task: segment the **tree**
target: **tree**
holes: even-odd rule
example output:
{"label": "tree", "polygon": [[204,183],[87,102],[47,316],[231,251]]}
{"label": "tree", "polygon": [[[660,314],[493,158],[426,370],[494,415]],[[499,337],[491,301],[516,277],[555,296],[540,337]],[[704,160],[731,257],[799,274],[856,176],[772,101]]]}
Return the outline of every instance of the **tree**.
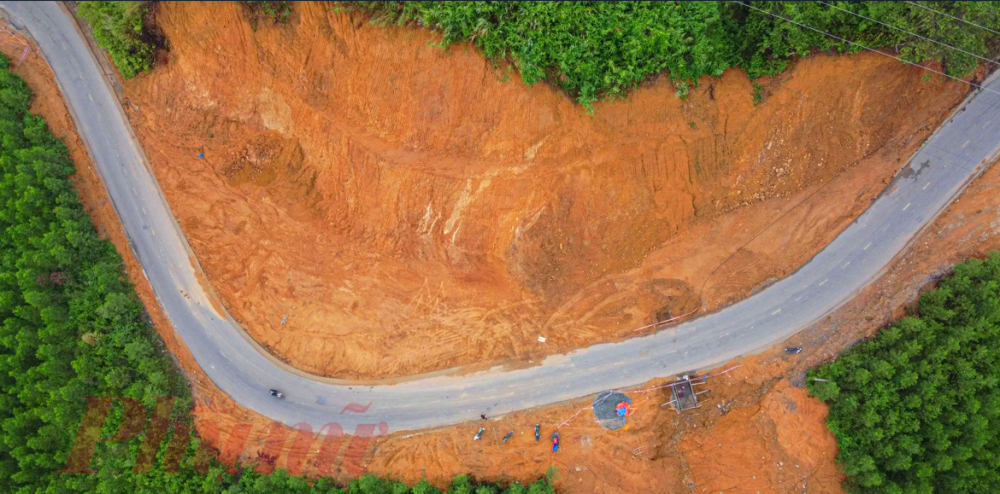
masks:
{"label": "tree", "polygon": [[848,478],[844,488],[854,493],[897,492],[996,492],[1000,487],[1000,390],[998,375],[1000,368],[1000,252],[984,260],[972,260],[956,266],[953,275],[920,300],[918,316],[903,319],[870,340],[851,349],[834,362],[811,371],[810,392],[830,405],[828,425],[838,439],[838,462]]}
{"label": "tree", "polygon": [[125,79],[129,79],[141,72],[149,70],[152,66],[155,46],[145,28],[144,18],[149,2],[131,1],[82,1],[79,5],[78,15],[90,25],[95,39],[100,47],[108,50],[113,62]]}
{"label": "tree", "polygon": [[[283,470],[264,476],[249,467],[230,470],[217,463],[204,475],[192,468],[198,440],[193,437],[178,474],[167,473],[163,467],[164,450],[158,451],[151,473],[132,474],[143,435],[123,443],[99,443],[92,458],[93,475],[54,475],[65,465],[86,405],[84,397],[121,396],[137,399],[150,412],[158,397],[176,396],[172,421],[190,422],[191,399],[189,384],[171,361],[127,278],[121,258],[110,243],[98,237],[68,177],[75,172],[64,144],[52,137],[42,119],[28,113],[32,93],[22,79],[8,71],[9,61],[0,55],[0,291],[0,487],[3,492],[212,493],[296,493],[323,494],[344,492],[328,479],[313,481],[289,475]],[[405,484],[366,476],[350,488],[362,493],[410,491]],[[106,435],[117,429],[126,414],[117,400],[104,425]],[[433,494],[434,488],[425,482],[414,487],[414,491]]]}
{"label": "tree", "polygon": [[907,2],[854,1],[816,2],[459,2],[424,1],[420,2],[355,2],[376,24],[416,23],[440,31],[444,47],[456,42],[472,42],[491,60],[511,62],[528,85],[543,79],[560,87],[586,107],[602,97],[619,98],[651,76],[666,71],[681,96],[703,76],[720,76],[727,67],[744,68],[752,79],[782,72],[792,58],[809,56],[814,50],[853,53],[863,48],[826,36],[823,32],[873,48],[896,52],[904,59],[917,63],[929,60],[942,60],[949,75],[967,75],[977,66],[978,58],[906,33],[904,29],[990,59],[1000,39],[994,32],[971,27],[952,17],[958,17],[983,26],[1000,26],[1000,2],[922,2],[943,15]]}

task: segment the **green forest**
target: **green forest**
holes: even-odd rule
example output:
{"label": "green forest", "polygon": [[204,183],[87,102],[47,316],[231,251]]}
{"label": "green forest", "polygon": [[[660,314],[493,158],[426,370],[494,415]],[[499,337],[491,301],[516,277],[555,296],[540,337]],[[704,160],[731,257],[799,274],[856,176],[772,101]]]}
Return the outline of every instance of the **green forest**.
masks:
{"label": "green forest", "polygon": [[[603,97],[621,97],[651,76],[666,71],[682,96],[702,76],[719,76],[729,67],[745,69],[752,79],[782,72],[792,58],[808,56],[813,50],[852,53],[864,49],[830,37],[809,27],[873,48],[885,49],[910,61],[942,60],[948,73],[963,76],[975,68],[978,58],[916,37],[893,27],[904,29],[980,55],[995,53],[1000,35],[967,25],[946,15],[960,17],[983,26],[1000,26],[1000,2],[883,2],[877,1],[789,2],[422,2],[356,2],[359,8],[371,14],[373,23],[425,26],[442,32],[442,46],[465,41],[474,43],[490,60],[511,62],[528,85],[543,80],[559,86],[585,106]],[[920,8],[921,4],[948,15]]]}
{"label": "green forest", "polygon": [[[726,68],[743,68],[752,79],[781,73],[793,58],[807,56],[815,51],[853,53],[865,48],[827,36],[824,32],[855,43],[894,54],[916,63],[940,59],[949,75],[968,75],[980,60],[969,53],[988,57],[997,51],[1000,35],[962,22],[957,17],[982,26],[1000,26],[1000,2],[935,1],[925,2],[843,1],[829,2],[510,2],[424,1],[420,2],[346,2],[334,8],[365,11],[376,24],[423,26],[442,32],[442,48],[457,42],[472,42],[493,62],[508,61],[529,85],[542,80],[559,86],[588,109],[598,99],[622,97],[651,76],[666,72],[682,97],[702,76],[720,76]],[[156,44],[152,26],[145,24],[146,14],[155,2],[83,1],[79,13],[92,27],[99,45],[108,50],[125,79],[151,68]],[[292,9],[291,2],[242,2],[254,27],[259,18],[270,16],[277,23],[287,23]],[[952,46],[942,46],[920,36]]]}
{"label": "green forest", "polygon": [[[43,119],[28,112],[33,93],[22,79],[9,71],[9,60],[0,56],[0,264],[0,459],[0,493],[51,493],[321,493],[344,492],[328,480],[313,481],[288,475],[283,469],[266,476],[247,468],[208,463],[208,472],[198,473],[195,464],[198,441],[193,437],[174,474],[164,467],[164,455],[173,433],[192,434],[173,427],[163,439],[149,473],[132,473],[144,437],[140,434],[127,441],[98,443],[89,466],[93,474],[56,473],[66,466],[89,396],[120,396],[139,400],[150,415],[158,397],[177,396],[170,421],[190,425],[192,401],[189,384],[172,361],[126,276],[123,263],[111,242],[99,238],[69,178],[75,170],[64,144],[52,136]],[[412,487],[367,475],[347,486],[347,492],[362,494],[402,493],[429,494],[439,491],[424,481]],[[486,494],[499,492],[541,494],[554,492],[546,478],[529,486],[480,484],[458,476],[449,492]],[[109,440],[124,420],[124,408],[117,399],[104,425],[103,438]],[[140,430],[147,422],[140,415]]]}
{"label": "green forest", "polygon": [[88,23],[99,46],[107,50],[114,64],[125,79],[129,79],[141,72],[149,70],[153,64],[157,43],[145,19],[150,3],[142,1],[80,1],[78,15]]}
{"label": "green forest", "polygon": [[838,360],[810,372],[809,386],[811,393],[829,404],[828,426],[838,439],[838,463],[848,479],[844,486],[851,493],[941,493],[1000,492],[1000,252],[982,260],[972,260],[956,266],[953,275],[920,299],[916,315],[903,319],[844,353]]}

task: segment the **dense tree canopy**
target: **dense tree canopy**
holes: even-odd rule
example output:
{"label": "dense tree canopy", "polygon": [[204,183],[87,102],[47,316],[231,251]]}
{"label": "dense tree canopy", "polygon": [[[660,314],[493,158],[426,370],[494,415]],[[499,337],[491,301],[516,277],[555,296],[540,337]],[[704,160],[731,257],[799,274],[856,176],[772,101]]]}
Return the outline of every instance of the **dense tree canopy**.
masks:
{"label": "dense tree canopy", "polygon": [[[996,50],[1000,35],[955,19],[959,17],[984,27],[1000,27],[1000,2],[937,1],[925,2],[843,1],[782,2],[635,2],[558,2],[421,1],[417,2],[350,2],[370,13],[376,23],[414,23],[442,31],[443,45],[470,40],[491,59],[511,61],[530,85],[542,79],[560,86],[586,106],[600,98],[622,96],[651,75],[666,71],[682,95],[701,75],[720,75],[730,66],[745,69],[752,78],[780,73],[792,57],[809,55],[813,50],[855,52],[864,48],[830,37],[823,32],[870,47],[893,52],[910,61],[942,60],[948,73],[964,76],[980,61],[975,55],[990,57]],[[101,0],[81,2],[79,13],[91,26],[98,44],[107,50],[125,79],[151,68],[157,43],[145,16],[153,2]],[[287,23],[292,9],[292,2],[259,1],[242,2],[254,27],[263,16]]]}
{"label": "dense tree canopy", "polygon": [[947,493],[1000,492],[1000,252],[984,260],[973,260],[956,266],[954,275],[942,282],[939,288],[921,298],[918,317],[907,317],[848,351],[836,361],[811,372],[810,391],[830,405],[828,424],[839,440],[838,463],[849,478],[844,487],[854,493]]}
{"label": "dense tree canopy", "polygon": [[[143,438],[141,434],[128,441],[98,443],[89,466],[93,474],[56,473],[65,467],[89,397],[128,397],[145,406],[138,425],[141,431],[159,396],[177,397],[171,421],[190,423],[191,396],[188,383],[173,364],[124,273],[122,260],[110,243],[99,238],[68,177],[75,171],[65,146],[51,135],[43,120],[27,111],[33,94],[21,78],[9,72],[9,61],[0,55],[0,321],[0,493],[69,492],[106,493],[330,493],[343,491],[328,480],[312,481],[280,471],[266,476],[249,469],[230,470],[216,463],[200,475],[194,465],[197,440],[191,442],[179,469],[170,474],[164,464],[165,446],[152,452],[157,456],[149,473],[133,473]],[[348,486],[348,492],[362,494],[409,493],[407,485],[366,476]],[[460,476],[453,485],[453,493],[500,493],[501,486],[474,483]],[[125,409],[117,399],[104,425],[103,438],[110,438],[124,421]],[[516,483],[505,487],[505,493],[551,494],[552,488],[544,478],[528,487]],[[415,494],[429,494],[438,491],[425,482],[412,487]],[[175,428],[161,442],[168,445],[173,433],[190,434]]]}
{"label": "dense tree canopy", "polygon": [[78,15],[90,25],[94,38],[102,48],[107,50],[119,71],[126,80],[143,71],[149,70],[153,63],[156,45],[147,29],[144,18],[150,3],[143,1],[80,1]]}
{"label": "dense tree canopy", "polygon": [[[793,56],[807,56],[813,49],[852,52],[863,49],[796,24],[802,24],[870,47],[898,51],[906,59],[919,63],[932,58],[944,61],[949,74],[966,74],[979,62],[972,56],[931,42],[894,28],[904,29],[983,56],[993,52],[1000,37],[947,16],[904,2],[855,1],[813,2],[420,2],[358,2],[361,8],[371,13],[376,23],[415,23],[442,31],[444,45],[470,40],[493,60],[511,60],[529,85],[543,79],[560,86],[586,106],[603,96],[620,96],[652,75],[666,70],[682,95],[701,75],[719,76],[728,67],[744,68],[752,78],[779,73]],[[1000,26],[1000,2],[947,2],[920,2],[930,8],[986,26]],[[770,13],[793,21],[781,20]]]}

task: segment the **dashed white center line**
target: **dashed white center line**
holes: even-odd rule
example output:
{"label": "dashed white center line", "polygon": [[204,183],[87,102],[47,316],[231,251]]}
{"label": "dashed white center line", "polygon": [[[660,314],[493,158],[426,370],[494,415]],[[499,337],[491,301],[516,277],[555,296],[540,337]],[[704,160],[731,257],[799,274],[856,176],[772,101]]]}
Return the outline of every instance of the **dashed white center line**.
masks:
{"label": "dashed white center line", "polygon": [[770,314],[773,316],[778,314],[782,311],[781,310],[780,308]]}
{"label": "dashed white center line", "polygon": [[968,146],[971,142],[971,140],[966,140],[961,146],[961,148],[964,148]]}
{"label": "dashed white center line", "polygon": [[909,208],[912,203],[908,203],[903,209],[903,211],[905,211]]}
{"label": "dashed white center line", "polygon": [[983,124],[982,129],[984,129],[992,123],[992,120],[985,122],[984,125]]}
{"label": "dashed white center line", "polygon": [[846,268],[847,267],[851,264],[851,261],[847,261],[842,267],[842,269]]}
{"label": "dashed white center line", "polygon": [[926,190],[926,189],[930,184],[930,182],[928,182],[922,189],[922,190]]}
{"label": "dashed white center line", "polygon": [[863,251],[866,251],[872,244],[872,242],[869,242],[863,249]]}
{"label": "dashed white center line", "polygon": [[825,279],[821,282],[817,285],[819,286],[823,286],[828,280],[828,277],[827,279]]}

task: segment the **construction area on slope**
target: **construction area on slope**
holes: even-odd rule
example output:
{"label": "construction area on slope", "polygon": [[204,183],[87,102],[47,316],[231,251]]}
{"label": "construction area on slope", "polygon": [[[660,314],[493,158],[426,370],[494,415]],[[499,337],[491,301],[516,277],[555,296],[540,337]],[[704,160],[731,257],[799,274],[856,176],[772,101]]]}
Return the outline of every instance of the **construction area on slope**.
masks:
{"label": "construction area on slope", "polygon": [[[426,432],[418,435],[396,434],[374,440],[358,452],[346,443],[337,454],[336,478],[347,481],[357,472],[342,466],[354,459],[344,457],[357,452],[360,466],[371,472],[412,481],[425,477],[442,488],[454,474],[470,474],[482,479],[535,479],[555,466],[556,488],[562,493],[664,492],[716,492],[744,488],[749,491],[841,493],[834,438],[825,427],[826,407],[801,390],[805,369],[830,359],[856,340],[871,335],[914,303],[920,291],[944,276],[955,262],[1000,248],[1000,168],[994,166],[973,184],[880,279],[851,302],[788,343],[804,347],[802,354],[790,356],[779,349],[724,365],[719,371],[741,365],[735,370],[712,380],[711,390],[698,409],[681,415],[656,405],[669,399],[665,392],[637,405],[626,430],[609,431],[593,420],[581,418],[559,428],[563,443],[558,454],[529,436],[532,424],[543,424],[543,431],[551,431],[581,408],[591,406],[590,398],[567,405]],[[290,435],[296,432],[231,402],[201,371],[172,329],[130,249],[100,180],[78,136],[47,64],[34,46],[27,57],[13,69],[36,91],[32,111],[43,116],[54,134],[66,142],[78,171],[75,181],[98,230],[116,245],[130,276],[165,342],[190,378],[197,398],[196,425],[200,431],[212,424],[220,434],[213,442],[222,451],[240,433],[246,439],[234,456],[249,461],[258,460],[260,469],[287,467],[287,453],[276,458],[259,457],[276,432]],[[0,49],[15,62],[23,52],[25,44],[0,34]],[[520,431],[502,449],[489,439],[493,429]],[[471,440],[476,431],[485,425],[490,432],[480,445]],[[656,381],[642,388],[662,386]]]}
{"label": "construction area on slope", "polygon": [[356,379],[393,378],[469,364],[519,363],[593,344],[645,334],[654,323],[731,303],[798,268],[863,211],[905,160],[968,91],[966,85],[921,79],[922,71],[876,55],[810,57],[764,86],[765,102],[754,105],[752,82],[736,69],[703,81],[686,99],[679,99],[666,77],[649,83],[622,101],[597,104],[593,116],[549,86],[501,80],[507,68],[495,68],[466,44],[445,51],[428,45],[440,36],[427,30],[372,27],[363,15],[338,13],[323,4],[299,3],[289,25],[252,28],[238,4],[165,2],[158,6],[157,21],[172,47],[158,68],[124,83],[127,113],[176,216],[223,305],[272,354],[309,373]]}

